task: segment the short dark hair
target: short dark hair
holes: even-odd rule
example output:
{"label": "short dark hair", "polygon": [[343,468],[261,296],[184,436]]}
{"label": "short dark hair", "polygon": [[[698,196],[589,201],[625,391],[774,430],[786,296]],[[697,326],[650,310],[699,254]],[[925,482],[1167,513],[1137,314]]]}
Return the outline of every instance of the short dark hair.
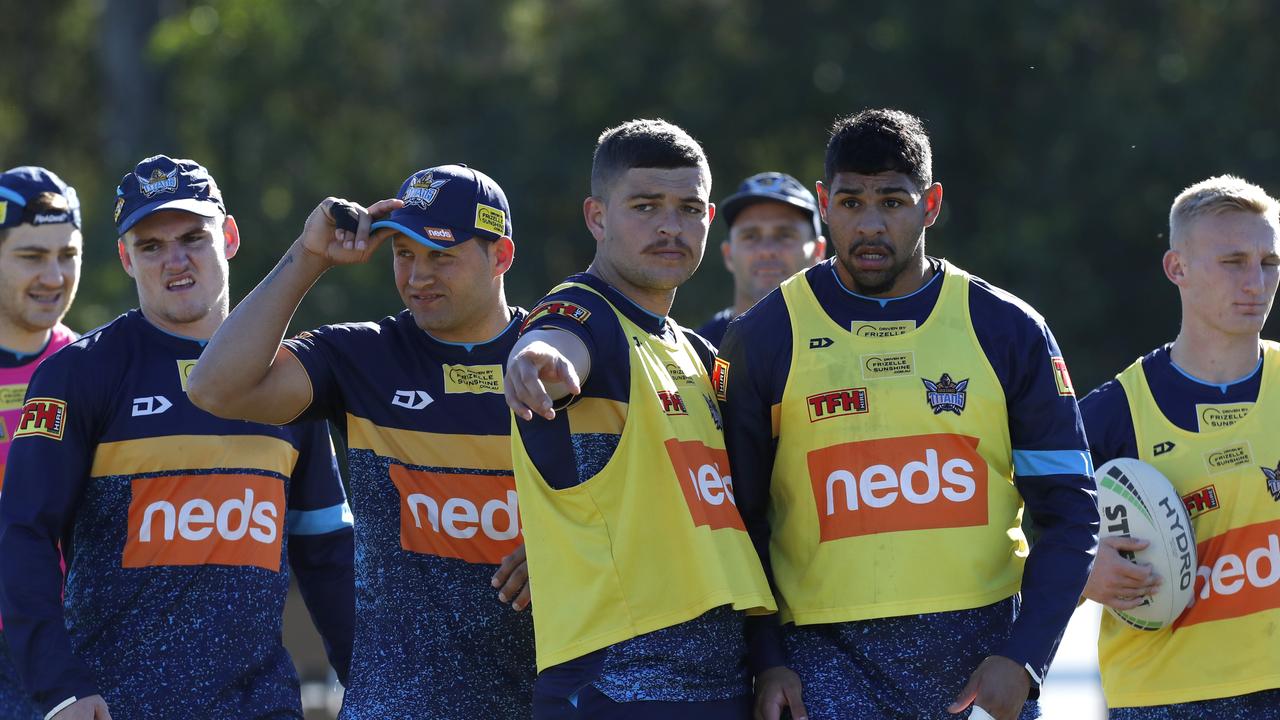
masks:
{"label": "short dark hair", "polygon": [[593,158],[591,178],[591,192],[594,197],[604,198],[617,178],[631,168],[660,168],[664,169],[694,167],[701,169],[710,177],[709,165],[701,145],[682,128],[661,119],[636,119],[605,130],[599,137]]}
{"label": "short dark hair", "polygon": [[[68,199],[63,195],[55,192],[42,192],[35,196],[22,211],[29,215],[35,213],[50,213],[65,212],[69,210],[70,206]],[[12,228],[0,229],[0,243],[4,242]]]}
{"label": "short dark hair", "polygon": [[885,172],[900,172],[907,176],[922,190],[932,184],[932,163],[930,139],[921,120],[910,113],[891,109],[868,109],[852,115],[838,118],[833,125],[825,156],[825,177],[828,184],[838,172],[873,174]]}

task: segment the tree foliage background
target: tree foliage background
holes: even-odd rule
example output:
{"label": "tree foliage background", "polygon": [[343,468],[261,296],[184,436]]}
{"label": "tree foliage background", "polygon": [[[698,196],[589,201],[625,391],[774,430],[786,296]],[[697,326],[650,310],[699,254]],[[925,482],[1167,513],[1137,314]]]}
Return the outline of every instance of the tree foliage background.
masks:
{"label": "tree foliage background", "polygon": [[[367,202],[392,195],[408,173],[442,162],[464,162],[490,173],[506,188],[513,206],[518,261],[507,282],[510,301],[528,306],[559,278],[587,266],[594,246],[580,219],[594,141],[601,129],[633,117],[662,116],[687,128],[707,146],[715,178],[713,199],[727,196],[743,176],[763,170],[784,170],[809,183],[820,177],[827,128],[835,116],[871,106],[898,106],[924,117],[934,139],[935,175],[945,187],[943,220],[929,232],[929,248],[1033,303],[1053,326],[1083,391],[1177,331],[1177,296],[1160,271],[1169,202],[1182,187],[1211,174],[1232,171],[1280,194],[1280,102],[1278,94],[1280,4],[1266,0],[1025,0],[970,0],[964,3],[728,0],[493,0],[482,2],[439,0],[0,0],[9,21],[0,30],[0,163],[47,165],[77,187],[86,206],[86,266],[71,324],[83,331],[133,305],[135,291],[117,262],[110,216],[115,183],[139,158],[156,153],[193,157],[213,170],[246,241],[233,265],[233,302],[272,267],[314,204],[329,193]],[[399,310],[385,251],[370,266],[331,272],[300,309],[294,328],[376,317]],[[677,299],[674,316],[694,326],[730,301],[730,281],[715,250],[726,229],[717,221],[703,266]]]}

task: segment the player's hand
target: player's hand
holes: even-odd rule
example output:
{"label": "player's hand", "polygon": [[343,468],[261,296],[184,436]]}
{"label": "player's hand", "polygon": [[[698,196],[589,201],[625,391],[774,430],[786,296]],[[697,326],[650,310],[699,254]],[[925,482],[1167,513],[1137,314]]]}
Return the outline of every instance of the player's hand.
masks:
{"label": "player's hand", "polygon": [[807,720],[807,712],[802,700],[802,684],[798,675],[786,666],[777,666],[763,671],[757,675],[755,685],[755,720],[779,720],[783,709],[789,708],[792,720]]}
{"label": "player's hand", "polygon": [[959,714],[972,705],[981,708],[997,720],[1017,720],[1029,694],[1031,681],[1026,669],[1009,658],[994,655],[986,658],[971,675],[967,683],[955,700],[947,709],[951,714]]}
{"label": "player's hand", "polygon": [[104,699],[99,695],[92,695],[78,700],[60,711],[50,719],[52,720],[112,720]]}
{"label": "player's hand", "polygon": [[494,588],[499,589],[498,598],[501,602],[510,604],[513,610],[519,612],[529,606],[531,597],[528,581],[528,573],[525,546],[521,545],[514,551],[503,559],[498,569],[493,576],[491,582]]}
{"label": "player's hand", "polygon": [[554,399],[548,390],[565,390],[559,397],[581,393],[579,378],[572,364],[561,352],[547,343],[539,341],[530,343],[510,359],[504,381],[504,393],[508,404],[518,418],[530,421],[535,413],[549,420],[555,418]]}
{"label": "player's hand", "polygon": [[[320,203],[308,217],[298,241],[305,252],[330,266],[361,263],[366,262],[385,238],[394,233],[389,229],[382,229],[370,235],[370,226],[372,222],[403,206],[403,202],[397,199],[382,200],[366,209],[355,203],[330,197]],[[340,229],[334,217],[340,211],[334,208],[335,203],[343,203],[356,212],[358,223],[356,231]]]}
{"label": "player's hand", "polygon": [[1100,540],[1095,561],[1084,589],[1084,597],[1118,610],[1129,610],[1142,605],[1145,598],[1155,591],[1162,583],[1162,579],[1149,564],[1135,562],[1124,557],[1121,552],[1136,552],[1149,546],[1147,541],[1134,538],[1110,537]]}

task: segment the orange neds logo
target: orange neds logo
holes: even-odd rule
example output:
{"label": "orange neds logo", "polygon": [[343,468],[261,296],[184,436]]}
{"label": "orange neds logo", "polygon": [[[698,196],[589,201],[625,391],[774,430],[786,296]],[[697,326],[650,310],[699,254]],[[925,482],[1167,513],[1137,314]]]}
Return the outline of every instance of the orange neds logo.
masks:
{"label": "orange neds logo", "polygon": [[413,552],[460,559],[473,563],[496,564],[521,545],[518,505],[513,476],[445,473],[414,470],[392,463],[389,473],[401,496],[401,544],[404,549]]}
{"label": "orange neds logo", "polygon": [[699,441],[683,441],[669,438],[665,445],[690,512],[695,526],[708,526],[712,529],[730,528],[745,531],[745,527],[736,506],[727,452],[723,449],[709,447]]}
{"label": "orange neds logo", "polygon": [[844,443],[808,453],[808,464],[822,541],[886,532],[986,525],[988,516],[988,475],[986,463],[977,452],[978,438],[951,434],[935,434]]}
{"label": "orange neds logo", "polygon": [[280,570],[282,532],[285,502],[284,482],[279,478],[248,474],[200,474],[133,479],[128,519],[128,534],[122,562],[123,567],[212,564],[259,567],[274,571]]}
{"label": "orange neds logo", "polygon": [[1175,628],[1211,621],[1234,618],[1280,607],[1280,521],[1270,521],[1233,529],[1198,544],[1196,553],[1200,563],[1196,575],[1196,602],[1175,623]]}

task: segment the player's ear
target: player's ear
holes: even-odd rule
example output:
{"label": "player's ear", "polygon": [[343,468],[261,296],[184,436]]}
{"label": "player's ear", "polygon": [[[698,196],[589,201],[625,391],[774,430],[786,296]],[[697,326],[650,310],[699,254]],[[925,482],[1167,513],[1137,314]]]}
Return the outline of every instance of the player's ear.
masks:
{"label": "player's ear", "polygon": [[709,225],[714,220],[716,213],[717,209],[715,203],[708,203],[707,208],[707,221]]}
{"label": "player's ear", "polygon": [[490,250],[494,273],[495,277],[505,274],[509,270],[512,265],[514,260],[515,248],[512,239],[504,236],[493,242]]}
{"label": "player's ear", "polygon": [[721,242],[722,257],[726,268],[731,274],[733,270],[731,264],[732,257],[731,238],[727,238]]}
{"label": "player's ear", "polygon": [[827,219],[829,197],[827,189],[822,181],[816,181],[815,186],[816,195],[817,195],[819,211],[821,219],[825,222]]}
{"label": "player's ear", "polygon": [[126,248],[125,240],[122,236],[117,243],[118,253],[122,266],[127,274],[132,278],[134,275],[131,259]]}
{"label": "player's ear", "polygon": [[923,198],[925,206],[925,227],[930,227],[936,220],[941,210],[942,205],[943,189],[940,183],[935,182],[925,190]]}
{"label": "player's ear", "polygon": [[815,265],[824,260],[826,256],[827,241],[824,235],[818,235],[815,240],[813,253],[810,265]]}
{"label": "player's ear", "polygon": [[1185,280],[1186,272],[1185,261],[1180,253],[1172,249],[1166,251],[1162,259],[1162,265],[1167,278],[1176,285],[1181,286]]}
{"label": "player's ear", "polygon": [[603,240],[605,232],[605,215],[606,209],[604,200],[590,195],[584,201],[583,205],[584,219],[589,230],[598,243]]}
{"label": "player's ear", "polygon": [[233,216],[227,215],[224,220],[223,229],[225,244],[225,253],[228,260],[234,257],[238,251],[240,244],[240,237],[237,225]]}

